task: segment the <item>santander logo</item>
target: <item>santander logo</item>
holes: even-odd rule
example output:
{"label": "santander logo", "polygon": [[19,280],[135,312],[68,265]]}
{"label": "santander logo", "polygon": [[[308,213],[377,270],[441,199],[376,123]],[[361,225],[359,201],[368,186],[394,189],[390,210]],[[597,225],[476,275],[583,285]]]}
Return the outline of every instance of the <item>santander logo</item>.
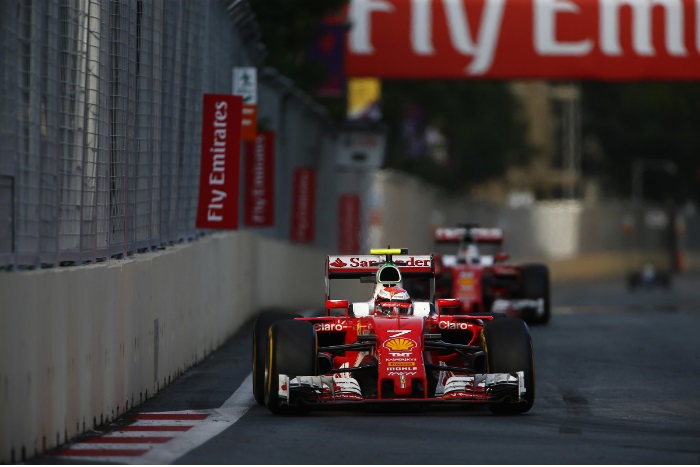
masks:
{"label": "santander logo", "polygon": [[347,263],[343,262],[340,258],[337,258],[336,260],[330,263],[330,266],[338,268],[341,268],[347,266]]}

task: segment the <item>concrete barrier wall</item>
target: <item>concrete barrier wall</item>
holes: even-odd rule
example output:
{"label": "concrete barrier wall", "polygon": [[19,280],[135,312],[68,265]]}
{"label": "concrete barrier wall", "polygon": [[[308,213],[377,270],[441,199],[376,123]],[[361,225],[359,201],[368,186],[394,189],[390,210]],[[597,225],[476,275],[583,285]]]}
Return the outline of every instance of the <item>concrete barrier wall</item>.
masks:
{"label": "concrete barrier wall", "polygon": [[162,251],[96,265],[0,274],[1,322],[0,330],[0,463],[19,462],[67,441],[76,435],[115,418],[160,390],[176,377],[217,348],[260,308],[285,305],[304,309],[322,302],[324,256],[309,248],[292,246],[246,233],[238,232],[212,235],[191,243],[174,246]]}

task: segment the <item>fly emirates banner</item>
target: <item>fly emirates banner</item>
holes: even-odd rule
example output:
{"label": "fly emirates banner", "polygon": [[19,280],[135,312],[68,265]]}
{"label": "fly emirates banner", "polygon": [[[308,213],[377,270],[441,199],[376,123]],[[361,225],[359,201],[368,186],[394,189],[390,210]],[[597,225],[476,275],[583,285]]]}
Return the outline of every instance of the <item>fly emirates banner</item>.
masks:
{"label": "fly emirates banner", "polygon": [[346,74],[351,77],[370,76],[383,78],[430,79],[454,79],[463,78],[641,80],[692,80],[700,78],[700,0],[351,0],[348,9],[349,29],[346,46]]}

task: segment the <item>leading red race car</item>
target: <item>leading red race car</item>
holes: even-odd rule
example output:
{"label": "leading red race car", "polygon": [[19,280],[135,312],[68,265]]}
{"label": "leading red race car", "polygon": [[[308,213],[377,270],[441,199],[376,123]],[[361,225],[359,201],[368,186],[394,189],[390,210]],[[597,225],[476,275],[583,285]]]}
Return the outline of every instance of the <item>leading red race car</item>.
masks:
{"label": "leading red race car", "polygon": [[[485,403],[495,414],[517,414],[529,411],[535,400],[534,362],[531,337],[526,323],[522,320],[489,314],[463,315],[459,299],[431,297],[424,301],[411,300],[402,287],[403,278],[427,280],[432,291],[435,286],[435,264],[433,255],[408,255],[406,249],[383,249],[359,256],[328,256],[326,262],[326,287],[324,316],[304,317],[271,312],[262,314],[255,322],[253,340],[253,390],[256,401],[274,413],[303,413],[315,407],[344,405],[394,403],[446,404]],[[370,300],[352,303],[345,299],[331,299],[330,286],[335,279],[351,279],[373,284]]]}
{"label": "leading red race car", "polygon": [[[436,254],[436,267],[437,297],[455,297],[461,300],[463,313],[482,313],[495,312],[522,319],[531,324],[544,324],[549,321],[551,314],[550,280],[548,266],[539,263],[523,264],[508,262],[510,256],[501,250],[504,239],[503,229],[497,228],[485,228],[472,224],[466,224],[456,227],[441,227],[436,229],[434,239],[437,244],[458,244],[457,254]],[[414,288],[414,284],[409,284],[409,288],[420,294],[425,295],[427,291]],[[490,254],[483,254],[486,248],[491,248]]]}

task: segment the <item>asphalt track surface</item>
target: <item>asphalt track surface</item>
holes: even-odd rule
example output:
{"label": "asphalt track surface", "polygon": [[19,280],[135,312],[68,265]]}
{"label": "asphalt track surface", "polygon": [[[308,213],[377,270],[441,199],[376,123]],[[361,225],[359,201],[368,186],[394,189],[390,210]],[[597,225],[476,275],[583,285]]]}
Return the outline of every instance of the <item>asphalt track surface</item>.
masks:
{"label": "asphalt track surface", "polygon": [[[700,276],[681,276],[675,277],[672,290],[627,291],[622,281],[557,285],[553,290],[553,317],[548,325],[531,327],[535,356],[537,393],[535,405],[528,414],[497,418],[484,407],[389,411],[323,410],[301,417],[277,417],[253,402],[250,376],[252,322],[247,325],[215,353],[121,419],[54,452],[32,459],[27,463],[52,464],[553,464],[700,464]],[[132,453],[114,450],[127,444],[102,444],[94,441],[116,441],[112,436],[123,435],[139,414],[152,414],[138,424],[179,424],[184,431],[160,433],[169,436],[145,438]],[[79,450],[97,446],[92,457]],[[179,414],[187,414],[184,419],[172,420]]]}

